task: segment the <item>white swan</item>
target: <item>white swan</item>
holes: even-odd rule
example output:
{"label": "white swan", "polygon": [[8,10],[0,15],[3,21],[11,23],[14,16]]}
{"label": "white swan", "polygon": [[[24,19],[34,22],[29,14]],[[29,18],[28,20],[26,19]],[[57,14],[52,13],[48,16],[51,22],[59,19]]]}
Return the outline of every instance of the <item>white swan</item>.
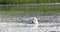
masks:
{"label": "white swan", "polygon": [[38,19],[35,17],[31,17],[28,22],[30,24],[38,24]]}

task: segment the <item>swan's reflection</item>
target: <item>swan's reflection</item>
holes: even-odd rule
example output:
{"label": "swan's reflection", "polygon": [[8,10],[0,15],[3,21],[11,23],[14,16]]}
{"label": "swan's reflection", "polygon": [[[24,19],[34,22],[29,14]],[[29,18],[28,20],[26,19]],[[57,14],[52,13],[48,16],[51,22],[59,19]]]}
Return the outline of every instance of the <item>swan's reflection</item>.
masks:
{"label": "swan's reflection", "polygon": [[31,27],[32,32],[38,32],[38,24],[33,24],[33,27]]}

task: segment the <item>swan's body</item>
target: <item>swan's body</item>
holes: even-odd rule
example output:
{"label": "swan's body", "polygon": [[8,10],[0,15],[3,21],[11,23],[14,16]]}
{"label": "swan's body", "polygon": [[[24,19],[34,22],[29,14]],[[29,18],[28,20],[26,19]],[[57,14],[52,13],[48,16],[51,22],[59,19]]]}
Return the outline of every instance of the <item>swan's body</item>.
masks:
{"label": "swan's body", "polygon": [[35,17],[31,17],[28,22],[30,24],[38,24],[38,19]]}

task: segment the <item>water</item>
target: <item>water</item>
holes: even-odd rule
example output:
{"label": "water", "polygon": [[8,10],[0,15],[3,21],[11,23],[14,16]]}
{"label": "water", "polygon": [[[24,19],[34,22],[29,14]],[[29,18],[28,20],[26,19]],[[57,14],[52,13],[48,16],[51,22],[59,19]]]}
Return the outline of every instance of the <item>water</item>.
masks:
{"label": "water", "polygon": [[[0,18],[0,32],[55,32],[53,31],[58,32],[60,32],[60,27],[59,18],[60,20],[59,16],[57,17],[49,16],[51,17],[47,16],[43,16],[45,17],[38,17],[39,21],[40,19],[39,24],[28,24],[27,21],[29,18],[30,17],[26,18],[6,18],[4,17],[5,18]],[[50,21],[47,22],[48,19]],[[45,20],[46,20],[47,21],[45,21]],[[53,22],[53,20],[54,20],[54,21]],[[56,20],[56,21],[55,22],[55,20]]]}
{"label": "water", "polygon": [[[0,32],[44,32],[55,31],[59,31],[60,32],[60,27],[56,24],[58,23],[41,23],[37,25],[35,24],[29,24],[17,23],[4,23],[0,22]],[[60,23],[59,22],[59,24],[60,24]]]}

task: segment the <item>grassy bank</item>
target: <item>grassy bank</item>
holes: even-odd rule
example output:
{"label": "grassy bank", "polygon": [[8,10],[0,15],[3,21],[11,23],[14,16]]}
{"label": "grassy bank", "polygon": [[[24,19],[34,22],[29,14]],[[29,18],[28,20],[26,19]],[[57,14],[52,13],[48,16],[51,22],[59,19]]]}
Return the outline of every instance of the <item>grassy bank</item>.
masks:
{"label": "grassy bank", "polygon": [[44,15],[42,16],[46,15],[50,15],[48,16],[53,15],[58,15],[55,13],[60,13],[60,5],[20,5],[18,6],[0,6],[0,18],[1,16],[4,17],[12,17],[19,16],[23,16],[21,17],[26,16],[26,17],[29,16],[37,16]]}
{"label": "grassy bank", "polygon": [[37,12],[60,12],[60,5],[21,5],[19,6],[0,6],[0,11],[24,11],[27,12],[25,11]]}
{"label": "grassy bank", "polygon": [[29,4],[35,3],[33,4],[40,3],[60,3],[60,0],[0,0],[0,4],[28,4],[31,3]]}

